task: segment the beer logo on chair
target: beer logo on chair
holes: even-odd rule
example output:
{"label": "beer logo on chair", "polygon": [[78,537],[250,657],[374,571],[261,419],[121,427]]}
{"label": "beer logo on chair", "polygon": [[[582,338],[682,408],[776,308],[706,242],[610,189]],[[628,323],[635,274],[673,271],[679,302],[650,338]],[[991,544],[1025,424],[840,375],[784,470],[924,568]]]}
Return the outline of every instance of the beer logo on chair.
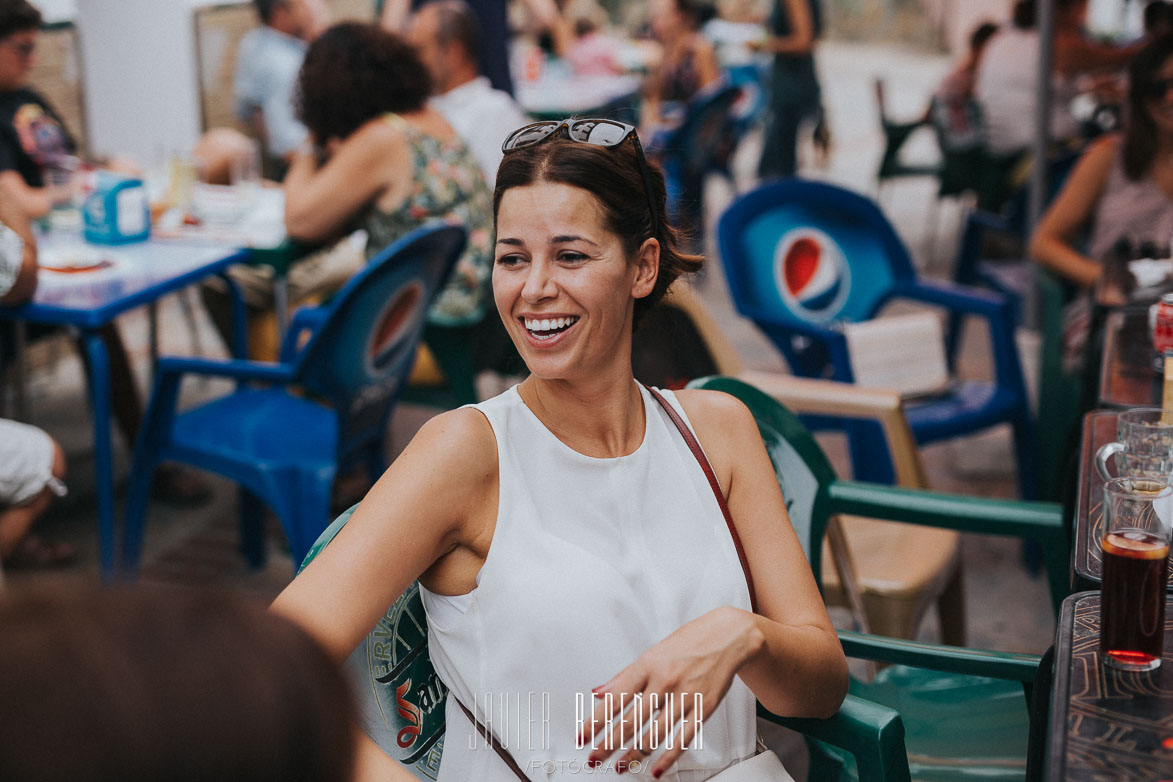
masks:
{"label": "beer logo on chair", "polygon": [[797,317],[816,323],[832,318],[844,304],[850,287],[850,271],[839,245],[821,230],[803,227],[794,229],[785,234],[776,246],[775,257],[776,284],[785,303]]}
{"label": "beer logo on chair", "polygon": [[366,353],[368,369],[372,374],[381,374],[394,365],[407,343],[406,337],[410,332],[413,324],[417,322],[416,314],[423,305],[424,295],[423,285],[416,279],[405,284],[392,295],[376,319],[374,328],[370,332]]}

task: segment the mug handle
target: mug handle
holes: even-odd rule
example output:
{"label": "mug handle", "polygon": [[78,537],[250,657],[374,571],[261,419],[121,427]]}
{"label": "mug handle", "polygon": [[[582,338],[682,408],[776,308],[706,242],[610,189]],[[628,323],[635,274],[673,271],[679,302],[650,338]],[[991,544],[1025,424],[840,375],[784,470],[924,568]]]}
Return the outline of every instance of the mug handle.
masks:
{"label": "mug handle", "polygon": [[1095,457],[1095,465],[1102,479],[1107,481],[1117,477],[1109,472],[1108,463],[1113,455],[1124,450],[1124,444],[1119,442],[1111,442],[1102,446],[1097,451]]}

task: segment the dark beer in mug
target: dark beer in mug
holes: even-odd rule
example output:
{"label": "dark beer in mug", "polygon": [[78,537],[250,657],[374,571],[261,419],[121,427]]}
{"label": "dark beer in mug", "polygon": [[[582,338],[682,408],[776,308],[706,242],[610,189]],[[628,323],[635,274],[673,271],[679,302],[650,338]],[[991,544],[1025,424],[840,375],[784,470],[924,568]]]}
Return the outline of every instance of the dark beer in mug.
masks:
{"label": "dark beer in mug", "polygon": [[1128,670],[1151,670],[1160,666],[1163,642],[1169,546],[1164,540],[1148,531],[1116,529],[1102,538],[1101,652],[1106,664]]}

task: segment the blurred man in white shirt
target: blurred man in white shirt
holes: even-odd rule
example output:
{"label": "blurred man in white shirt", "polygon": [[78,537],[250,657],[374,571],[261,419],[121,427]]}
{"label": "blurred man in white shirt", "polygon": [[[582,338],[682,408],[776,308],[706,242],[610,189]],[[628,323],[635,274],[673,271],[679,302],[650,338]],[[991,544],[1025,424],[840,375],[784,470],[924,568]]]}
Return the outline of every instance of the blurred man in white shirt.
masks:
{"label": "blurred man in white shirt", "polygon": [[408,37],[419,53],[433,80],[432,104],[445,118],[472,151],[491,189],[494,185],[496,172],[502,156],[501,145],[508,134],[531,121],[517,102],[507,93],[492,87],[488,78],[480,75],[478,69],[480,37],[477,19],[464,0],[441,0],[424,5],[413,15],[409,26]]}

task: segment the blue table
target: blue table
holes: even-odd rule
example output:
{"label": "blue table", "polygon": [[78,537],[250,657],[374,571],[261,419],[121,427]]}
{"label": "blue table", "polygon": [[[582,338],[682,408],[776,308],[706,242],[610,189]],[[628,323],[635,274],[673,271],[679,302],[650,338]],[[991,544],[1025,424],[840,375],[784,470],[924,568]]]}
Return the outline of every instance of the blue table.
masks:
{"label": "blue table", "polygon": [[[0,307],[0,319],[77,327],[90,363],[90,392],[93,416],[95,463],[98,498],[100,567],[103,579],[110,580],[116,572],[114,521],[114,493],[110,419],[110,378],[107,351],[97,331],[120,315],[138,306],[151,304],[167,294],[224,271],[230,264],[249,261],[250,250],[214,243],[155,239],[144,242],[100,249],[100,257],[111,262],[109,266],[95,270],[66,273],[41,269],[34,301],[18,307]],[[41,254],[68,255],[67,245],[81,245],[91,256],[97,246],[82,244],[78,238],[49,234],[37,237]],[[239,335],[243,333],[243,306],[238,299],[236,310]]]}

